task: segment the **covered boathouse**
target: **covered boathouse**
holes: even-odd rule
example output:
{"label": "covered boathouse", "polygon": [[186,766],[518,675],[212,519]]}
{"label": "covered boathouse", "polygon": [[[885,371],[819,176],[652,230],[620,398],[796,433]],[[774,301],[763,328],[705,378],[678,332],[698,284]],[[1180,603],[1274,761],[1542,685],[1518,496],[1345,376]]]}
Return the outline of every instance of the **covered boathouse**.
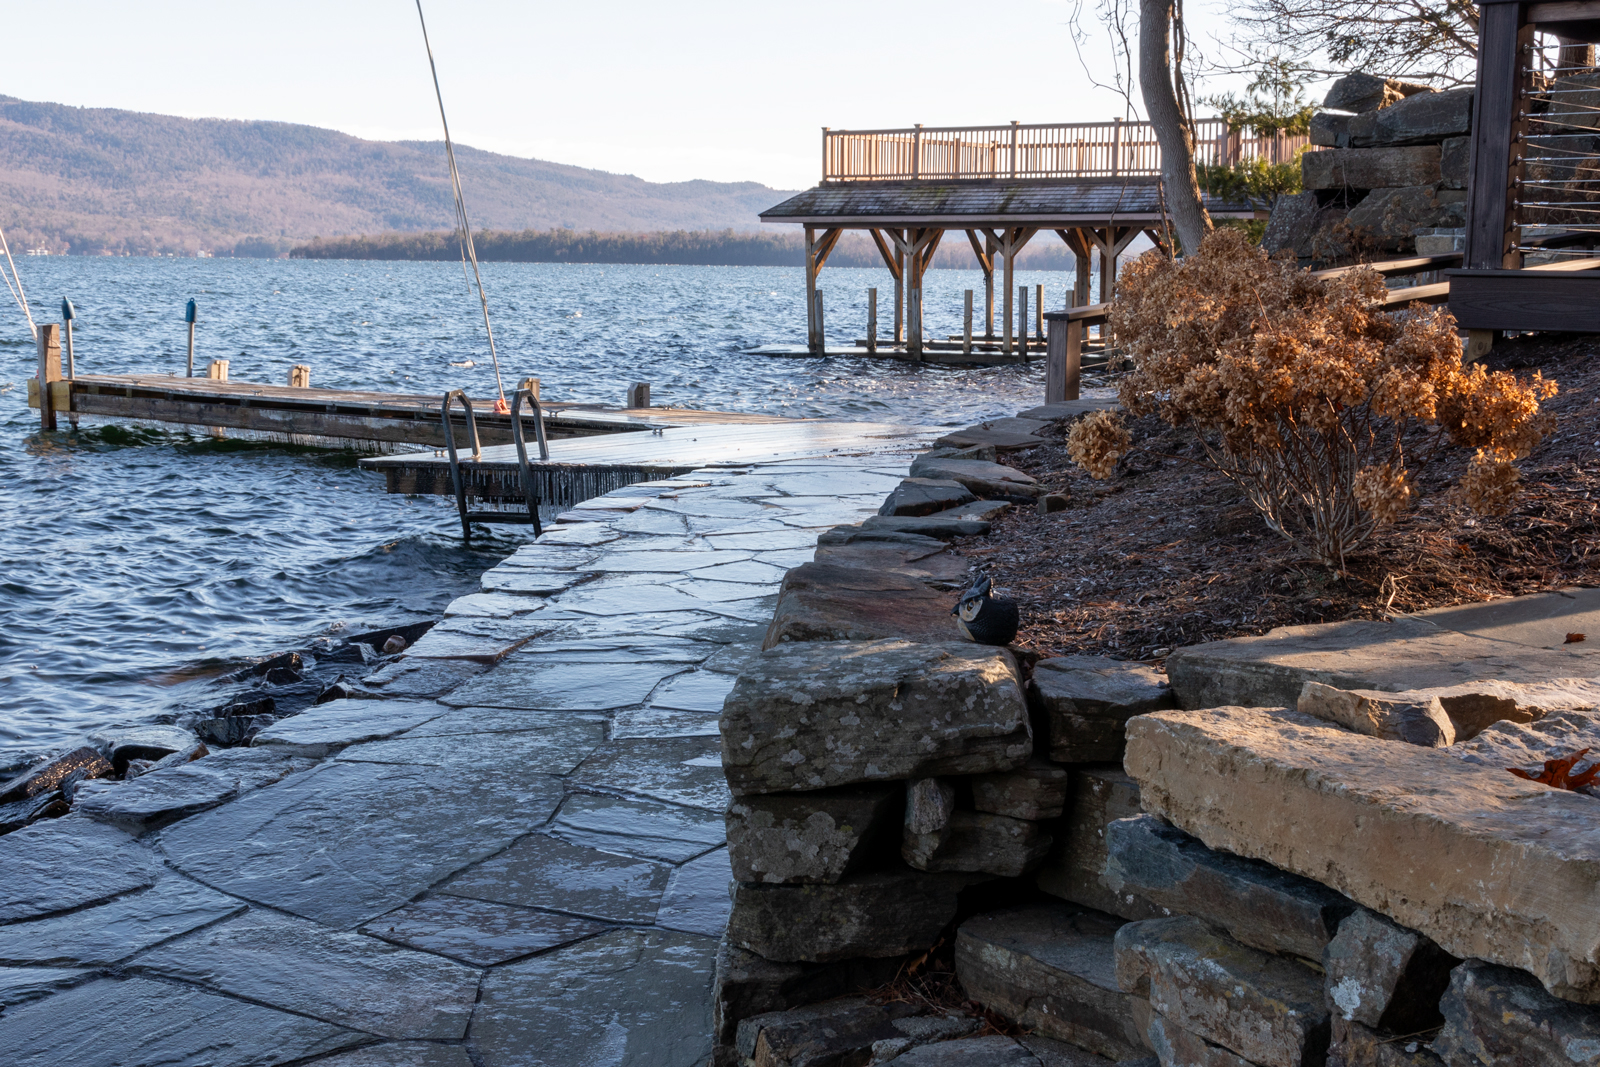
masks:
{"label": "covered boathouse", "polygon": [[[963,231],[985,278],[983,338],[995,341],[995,275],[998,262],[1002,283],[1001,352],[1009,356],[1014,349],[1013,280],[1015,258],[1038,233],[1053,231],[1075,253],[1076,265],[1075,307],[1090,303],[1091,253],[1099,258],[1099,300],[1113,295],[1118,258],[1140,233],[1164,245],[1167,231],[1158,146],[1150,123],[1118,120],[1106,123],[866,130],[823,130],[822,183],[760,214],[762,222],[804,225],[809,351],[823,353],[823,308],[816,282],[826,260],[845,230],[869,233],[895,283],[893,346],[908,358],[921,359],[925,345],[922,326],[922,278],[947,230]],[[1255,138],[1229,132],[1223,119],[1198,120],[1197,164],[1230,164],[1263,156],[1272,162],[1291,162],[1308,139],[1294,136]],[[1213,218],[1266,218],[1266,207],[1207,197]]]}

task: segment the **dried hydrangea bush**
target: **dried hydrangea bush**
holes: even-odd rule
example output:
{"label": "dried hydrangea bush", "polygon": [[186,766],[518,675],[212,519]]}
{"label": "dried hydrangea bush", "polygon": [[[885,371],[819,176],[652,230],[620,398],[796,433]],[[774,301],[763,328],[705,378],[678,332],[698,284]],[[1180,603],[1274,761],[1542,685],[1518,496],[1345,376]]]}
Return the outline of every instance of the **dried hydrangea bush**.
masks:
{"label": "dried hydrangea bush", "polygon": [[[1473,449],[1476,455],[1452,493],[1480,514],[1502,514],[1514,500],[1519,476],[1515,466],[1552,428],[1539,402],[1555,394],[1556,384],[1535,373],[1529,380],[1464,364],[1454,319],[1441,308],[1384,309],[1384,279],[1363,267],[1331,279],[1319,279],[1284,260],[1271,260],[1234,230],[1217,230],[1197,254],[1177,263],[1153,251],[1131,264],[1120,279],[1109,322],[1134,369],[1120,381],[1120,403],[1133,415],[1155,414],[1174,427],[1190,427],[1199,437],[1209,464],[1236,483],[1269,526],[1318,562],[1343,570],[1346,556],[1381,524],[1393,522],[1416,501],[1415,474],[1446,446]],[[1081,419],[1068,439],[1073,459],[1097,478],[1109,478],[1132,443],[1116,416]]]}

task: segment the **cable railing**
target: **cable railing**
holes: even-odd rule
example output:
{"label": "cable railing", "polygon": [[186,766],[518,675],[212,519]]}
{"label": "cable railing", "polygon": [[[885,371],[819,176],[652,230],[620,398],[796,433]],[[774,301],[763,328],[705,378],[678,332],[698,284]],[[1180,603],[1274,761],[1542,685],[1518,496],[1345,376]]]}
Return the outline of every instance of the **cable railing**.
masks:
{"label": "cable railing", "polygon": [[[1103,123],[989,126],[866,130],[823,130],[823,181],[891,181],[989,179],[1108,178],[1154,176],[1160,174],[1160,149],[1150,122],[1115,120]],[[1251,136],[1228,130],[1224,118],[1196,120],[1196,164],[1234,164],[1259,158],[1278,164],[1292,161],[1299,150],[1310,147],[1307,135]]]}

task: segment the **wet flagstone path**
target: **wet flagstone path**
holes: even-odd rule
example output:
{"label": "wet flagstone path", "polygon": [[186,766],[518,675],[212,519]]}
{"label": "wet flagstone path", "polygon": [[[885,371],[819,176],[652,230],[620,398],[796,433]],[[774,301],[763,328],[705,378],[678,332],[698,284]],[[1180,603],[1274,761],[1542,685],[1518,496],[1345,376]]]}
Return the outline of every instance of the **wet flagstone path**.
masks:
{"label": "wet flagstone path", "polygon": [[621,490],[578,508],[586,521],[557,526],[485,575],[482,592],[463,597],[407,655],[363,682],[383,699],[335,701],[271,726],[250,749],[221,752],[180,769],[86,790],[79,812],[0,838],[0,1056],[17,1066],[136,1067],[159,1064],[223,1067],[315,1063],[338,1067],[694,1067],[709,1058],[713,959],[729,908],[717,713],[741,666],[758,652],[784,570],[809,560],[822,530],[871,515],[904,474],[910,455],[885,451],[712,471]]}

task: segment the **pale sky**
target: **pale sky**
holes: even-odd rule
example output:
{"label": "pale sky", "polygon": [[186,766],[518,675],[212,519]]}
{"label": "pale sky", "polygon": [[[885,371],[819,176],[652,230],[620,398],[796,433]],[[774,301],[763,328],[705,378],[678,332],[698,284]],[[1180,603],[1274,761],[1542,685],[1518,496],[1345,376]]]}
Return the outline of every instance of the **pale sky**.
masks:
{"label": "pale sky", "polygon": [[[779,4],[723,1],[514,3],[507,0],[424,0],[453,135],[460,144],[664,181],[693,179],[754,180],[779,188],[809,187],[819,179],[820,129],[1106,120],[1123,113],[1121,98],[1091,86],[1072,44],[1067,0],[852,0]],[[249,4],[191,0],[0,0],[7,45],[0,60],[0,94],[24,99],[198,117],[281,120],[326,127],[373,139],[439,139],[439,125],[414,5],[408,0],[284,0]],[[1190,5],[1191,35],[1227,32],[1221,17]]]}

